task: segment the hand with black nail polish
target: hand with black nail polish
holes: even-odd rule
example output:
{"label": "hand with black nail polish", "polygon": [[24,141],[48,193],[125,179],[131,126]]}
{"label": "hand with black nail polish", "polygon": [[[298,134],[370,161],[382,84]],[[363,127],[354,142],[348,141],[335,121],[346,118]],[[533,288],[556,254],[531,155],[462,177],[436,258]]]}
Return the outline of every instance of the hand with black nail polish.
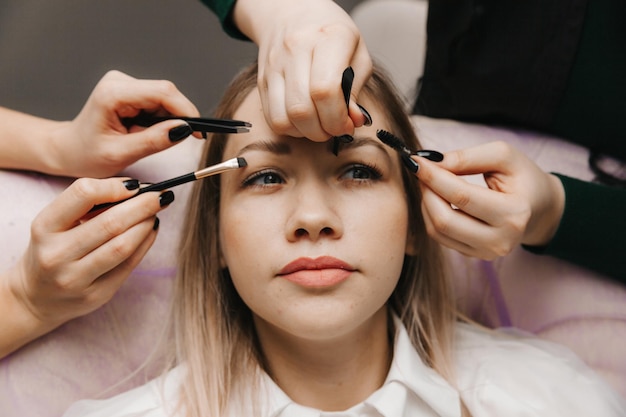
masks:
{"label": "hand with black nail polish", "polygon": [[[333,137],[354,134],[354,129],[368,123],[367,111],[363,112],[357,103],[360,91],[372,72],[372,61],[359,30],[350,16],[342,7],[332,1],[306,0],[282,1],[246,1],[238,2],[233,14],[233,22],[238,29],[259,46],[258,63],[261,89],[260,94],[265,117],[274,132],[295,137],[304,137],[317,142],[324,142]],[[347,101],[342,90],[342,78],[347,67],[352,71]],[[349,104],[346,110],[346,100]]]}
{"label": "hand with black nail polish", "polygon": [[[523,153],[505,142],[491,142],[446,153],[441,162],[433,163],[426,158],[420,159],[418,176],[422,190],[422,208],[428,233],[441,243],[466,255],[482,259],[491,260],[508,254],[521,244],[540,247],[548,244],[558,229],[565,207],[565,193],[562,183],[556,176],[544,171]],[[482,174],[486,185],[470,183],[462,176]]]}
{"label": "hand with black nail polish", "polygon": [[[128,199],[136,193],[140,186],[139,180],[118,178],[101,179],[82,178],[75,181],[37,215],[31,226],[31,240],[23,256],[9,269],[0,273],[0,330],[0,358],[54,329],[69,320],[97,309],[111,298],[142,259],[155,241],[160,222],[156,214],[174,202],[174,193],[168,190],[162,193],[150,192]],[[92,206],[109,201],[119,201],[128,200],[99,212],[89,213]]]}
{"label": "hand with black nail polish", "polygon": [[[186,122],[175,119],[167,120],[148,127],[128,126],[125,121],[142,113],[164,116],[175,115],[194,117],[200,116],[197,108],[178,90],[169,81],[137,79],[118,71],[109,71],[97,84],[79,114],[71,121],[53,121],[5,109],[0,107],[0,132],[10,132],[11,140],[0,140],[0,168],[8,168],[35,171],[58,176],[103,178],[115,175],[141,158],[175,145],[193,133]],[[194,133],[199,139],[201,133]]]}

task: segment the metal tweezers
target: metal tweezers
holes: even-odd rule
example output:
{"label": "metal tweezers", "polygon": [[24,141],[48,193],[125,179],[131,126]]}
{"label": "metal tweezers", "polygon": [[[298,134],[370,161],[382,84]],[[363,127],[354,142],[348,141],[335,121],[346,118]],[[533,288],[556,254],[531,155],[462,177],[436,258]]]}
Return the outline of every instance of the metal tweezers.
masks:
{"label": "metal tweezers", "polygon": [[148,127],[160,122],[173,119],[186,121],[193,131],[202,133],[203,138],[207,138],[207,133],[242,133],[249,132],[250,123],[248,122],[237,120],[200,117],[161,116],[156,116],[144,113],[142,113],[136,117],[124,119],[123,122],[127,128],[133,125]]}

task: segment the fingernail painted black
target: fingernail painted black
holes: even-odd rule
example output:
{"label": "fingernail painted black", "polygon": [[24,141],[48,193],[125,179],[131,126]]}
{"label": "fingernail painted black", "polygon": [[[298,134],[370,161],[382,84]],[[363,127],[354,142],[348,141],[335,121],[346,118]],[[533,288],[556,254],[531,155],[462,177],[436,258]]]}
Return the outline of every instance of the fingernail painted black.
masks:
{"label": "fingernail painted black", "polygon": [[173,191],[166,191],[162,193],[161,194],[159,198],[159,203],[161,207],[167,206],[173,202],[175,198]]}
{"label": "fingernail painted black", "polygon": [[159,227],[160,223],[160,219],[157,217],[156,217],[154,222],[153,229],[155,232]]}
{"label": "fingernail painted black", "polygon": [[129,180],[125,180],[123,183],[123,184],[127,190],[135,190],[139,188],[140,187],[140,183],[139,180],[135,179],[131,179]]}
{"label": "fingernail painted black", "polygon": [[357,105],[366,119],[365,126],[371,126],[373,122],[370,114],[365,108],[357,103]]}
{"label": "fingernail painted black", "polygon": [[439,162],[443,161],[444,157],[445,156],[441,153],[437,151],[431,150],[420,150],[414,153],[419,156],[420,156],[435,162]]}
{"label": "fingernail painted black", "polygon": [[344,97],[345,103],[346,101],[346,106],[349,106],[350,94],[354,78],[354,71],[351,67],[347,67],[344,71],[342,75],[341,87]]}
{"label": "fingernail painted black", "polygon": [[419,168],[419,164],[412,158],[408,155],[406,154],[402,154],[401,157],[404,164],[406,168],[410,170],[411,172],[415,174],[418,172]]}
{"label": "fingernail painted black", "polygon": [[171,129],[168,134],[170,142],[177,142],[187,137],[193,133],[193,131],[189,124],[183,124],[178,126]]}

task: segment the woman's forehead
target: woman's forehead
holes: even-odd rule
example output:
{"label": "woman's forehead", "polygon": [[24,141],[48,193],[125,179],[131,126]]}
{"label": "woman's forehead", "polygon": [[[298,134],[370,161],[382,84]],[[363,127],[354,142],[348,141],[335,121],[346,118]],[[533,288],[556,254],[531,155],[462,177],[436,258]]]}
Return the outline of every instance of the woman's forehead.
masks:
{"label": "woman's forehead", "polygon": [[240,104],[234,111],[233,118],[236,119],[239,117],[243,117],[248,121],[252,117],[256,118],[260,116],[264,122],[263,110],[260,95],[258,89],[255,87],[248,93],[244,99]]}
{"label": "woman's forehead", "polygon": [[[250,132],[230,137],[232,138],[238,138],[236,142],[246,142],[251,138],[270,140],[281,137],[277,133],[272,130],[267,121],[264,114],[260,94],[256,87],[251,90],[233,113],[233,118],[250,122],[252,126]],[[363,126],[355,129],[354,136],[359,136],[376,138],[376,129],[392,130],[385,114],[376,103],[364,94],[360,95],[359,100],[361,105],[366,108],[372,117],[374,123],[370,126]]]}

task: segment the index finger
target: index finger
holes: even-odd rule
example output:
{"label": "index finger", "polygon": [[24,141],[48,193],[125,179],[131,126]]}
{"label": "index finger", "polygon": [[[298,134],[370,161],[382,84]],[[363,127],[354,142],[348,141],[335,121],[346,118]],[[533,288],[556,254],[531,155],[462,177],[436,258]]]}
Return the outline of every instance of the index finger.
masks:
{"label": "index finger", "polygon": [[54,200],[39,213],[36,219],[44,229],[53,232],[59,232],[68,230],[79,224],[81,218],[85,216],[94,205],[114,201],[122,200],[135,194],[137,190],[128,190],[124,185],[124,181],[129,178],[94,179],[88,178],[80,178],[75,181],[67,188]]}
{"label": "index finger", "polygon": [[100,101],[102,106],[114,110],[120,118],[134,117],[141,111],[155,112],[162,110],[172,115],[196,117],[199,113],[196,107],[172,82],[165,80],[153,80],[137,79],[118,71],[111,71],[105,75],[94,89],[93,96]]}
{"label": "index finger", "polygon": [[[500,211],[508,206],[508,202],[505,195],[498,191],[492,190],[483,185],[473,184],[458,176],[455,173],[441,167],[439,163],[434,163],[429,161],[424,158],[419,158],[418,162],[420,166],[417,176],[421,182],[446,201],[466,213],[489,224],[497,224],[499,217],[498,213],[493,207],[498,207]],[[444,162],[448,155],[447,153]]]}

